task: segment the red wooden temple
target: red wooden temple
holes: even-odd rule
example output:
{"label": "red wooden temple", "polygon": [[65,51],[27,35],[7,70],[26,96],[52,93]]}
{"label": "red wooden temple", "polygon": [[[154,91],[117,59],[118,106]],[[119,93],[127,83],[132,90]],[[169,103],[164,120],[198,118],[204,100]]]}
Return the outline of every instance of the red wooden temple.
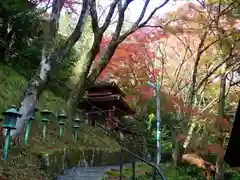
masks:
{"label": "red wooden temple", "polygon": [[100,116],[105,118],[105,127],[108,129],[113,129],[118,127],[120,122],[119,120],[122,116],[135,114],[135,111],[126,103],[124,99],[125,95],[117,85],[115,82],[113,82],[99,81],[89,88],[84,97],[82,103],[80,103],[79,109],[81,109],[85,111],[85,122],[94,126],[95,126],[95,122]]}

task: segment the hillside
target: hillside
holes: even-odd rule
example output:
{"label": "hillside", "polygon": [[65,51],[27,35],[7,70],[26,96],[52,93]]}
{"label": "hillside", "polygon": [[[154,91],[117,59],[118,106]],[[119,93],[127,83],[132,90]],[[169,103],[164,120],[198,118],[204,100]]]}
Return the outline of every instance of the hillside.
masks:
{"label": "hillside", "polygon": [[[21,147],[12,147],[9,151],[7,160],[4,164],[2,157],[0,159],[1,160],[0,167],[0,177],[3,179],[9,179],[13,180],[18,178],[24,179],[39,180],[48,177],[53,177],[63,169],[70,168],[77,165],[83,158],[85,160],[86,152],[93,151],[87,156],[96,156],[96,152],[116,152],[120,149],[118,143],[112,138],[105,134],[105,132],[99,127],[94,128],[85,124],[81,124],[79,130],[78,142],[76,144],[73,140],[73,136],[71,124],[71,120],[68,119],[68,123],[63,132],[63,137],[59,138],[59,128],[54,117],[51,118],[51,122],[47,126],[46,137],[45,141],[42,137],[42,126],[40,119],[39,113],[37,113],[36,120],[32,123],[31,132],[29,140],[29,146],[21,145]],[[3,112],[12,105],[18,103],[22,93],[27,84],[26,79],[8,67],[0,66],[0,111]],[[64,100],[55,96],[53,92],[45,91],[41,96],[39,101],[38,108],[41,109],[46,104],[50,110],[56,114],[60,109],[67,105]],[[69,158],[65,155],[70,152],[72,158]],[[66,157],[68,160],[67,165],[65,161]]]}

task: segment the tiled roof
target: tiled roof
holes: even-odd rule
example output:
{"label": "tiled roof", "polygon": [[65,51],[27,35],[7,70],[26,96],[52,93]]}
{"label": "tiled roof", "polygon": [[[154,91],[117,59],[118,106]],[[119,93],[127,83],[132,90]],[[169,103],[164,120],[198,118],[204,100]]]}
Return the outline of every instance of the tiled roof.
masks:
{"label": "tiled roof", "polygon": [[109,95],[105,96],[101,96],[89,97],[84,97],[84,98],[94,102],[95,101],[109,101],[114,100],[118,100],[122,97],[119,95]]}
{"label": "tiled roof", "polygon": [[96,82],[89,88],[89,91],[91,91],[91,89],[98,88],[109,87],[113,87],[119,92],[117,93],[124,97],[126,96],[125,94],[114,81],[108,81],[100,80]]}
{"label": "tiled roof", "polygon": [[[96,102],[102,102],[106,103],[110,101],[118,101],[118,103],[114,103],[117,109],[118,107],[121,111],[126,114],[135,114],[135,112],[126,102],[122,97],[121,95],[108,95],[106,96],[101,96],[89,97],[85,96],[84,99],[86,99],[86,100],[91,102],[94,106]],[[120,107],[125,108],[124,109],[120,109],[121,108]],[[117,106],[121,106],[119,107]],[[100,106],[99,108],[101,108]]]}

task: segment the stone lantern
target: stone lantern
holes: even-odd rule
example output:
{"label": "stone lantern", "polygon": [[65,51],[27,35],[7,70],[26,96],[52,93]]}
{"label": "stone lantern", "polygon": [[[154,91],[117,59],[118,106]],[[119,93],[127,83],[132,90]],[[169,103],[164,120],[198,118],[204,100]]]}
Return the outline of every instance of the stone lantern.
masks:
{"label": "stone lantern", "polygon": [[28,139],[30,134],[31,124],[31,120],[32,122],[35,118],[35,113],[39,111],[38,110],[37,108],[34,108],[34,110],[32,114],[29,118],[27,122],[27,125],[25,135],[24,142],[26,146],[28,143]]}
{"label": "stone lantern", "polygon": [[79,124],[83,121],[77,116],[74,120],[73,118],[73,123],[74,135],[75,141],[77,141],[78,135],[78,128],[80,127]]}
{"label": "stone lantern", "polygon": [[65,124],[65,120],[66,122],[67,117],[64,112],[64,110],[62,110],[62,112],[57,115],[57,118],[60,129],[59,130],[59,136],[61,137],[63,134],[63,127]]}
{"label": "stone lantern", "polygon": [[46,124],[50,122],[50,117],[52,114],[51,110],[50,112],[45,106],[45,109],[41,111],[40,110],[41,118],[41,122],[43,122],[43,131],[42,132],[44,140],[46,137]]}
{"label": "stone lantern", "polygon": [[7,154],[9,146],[10,138],[10,133],[12,129],[16,129],[16,123],[19,117],[20,119],[21,115],[16,108],[17,107],[13,105],[11,108],[6,111],[2,113],[4,117],[4,121],[2,127],[6,129],[7,130],[5,138],[4,148],[3,157],[5,161],[7,158]]}

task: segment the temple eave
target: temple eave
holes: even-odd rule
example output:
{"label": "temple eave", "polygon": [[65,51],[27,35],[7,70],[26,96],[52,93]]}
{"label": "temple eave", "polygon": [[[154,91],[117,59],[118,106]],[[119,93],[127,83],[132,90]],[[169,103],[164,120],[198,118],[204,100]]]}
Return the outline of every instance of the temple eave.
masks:
{"label": "temple eave", "polygon": [[[95,98],[88,97],[84,98],[86,101],[87,102],[83,104],[82,107],[88,109],[92,106],[93,105],[98,109],[105,110],[110,109],[115,107],[117,109],[114,111],[117,111],[122,114],[126,115],[135,114],[135,112],[124,100],[121,96],[117,96],[119,97],[93,97]],[[89,108],[88,107],[89,105]]]}

